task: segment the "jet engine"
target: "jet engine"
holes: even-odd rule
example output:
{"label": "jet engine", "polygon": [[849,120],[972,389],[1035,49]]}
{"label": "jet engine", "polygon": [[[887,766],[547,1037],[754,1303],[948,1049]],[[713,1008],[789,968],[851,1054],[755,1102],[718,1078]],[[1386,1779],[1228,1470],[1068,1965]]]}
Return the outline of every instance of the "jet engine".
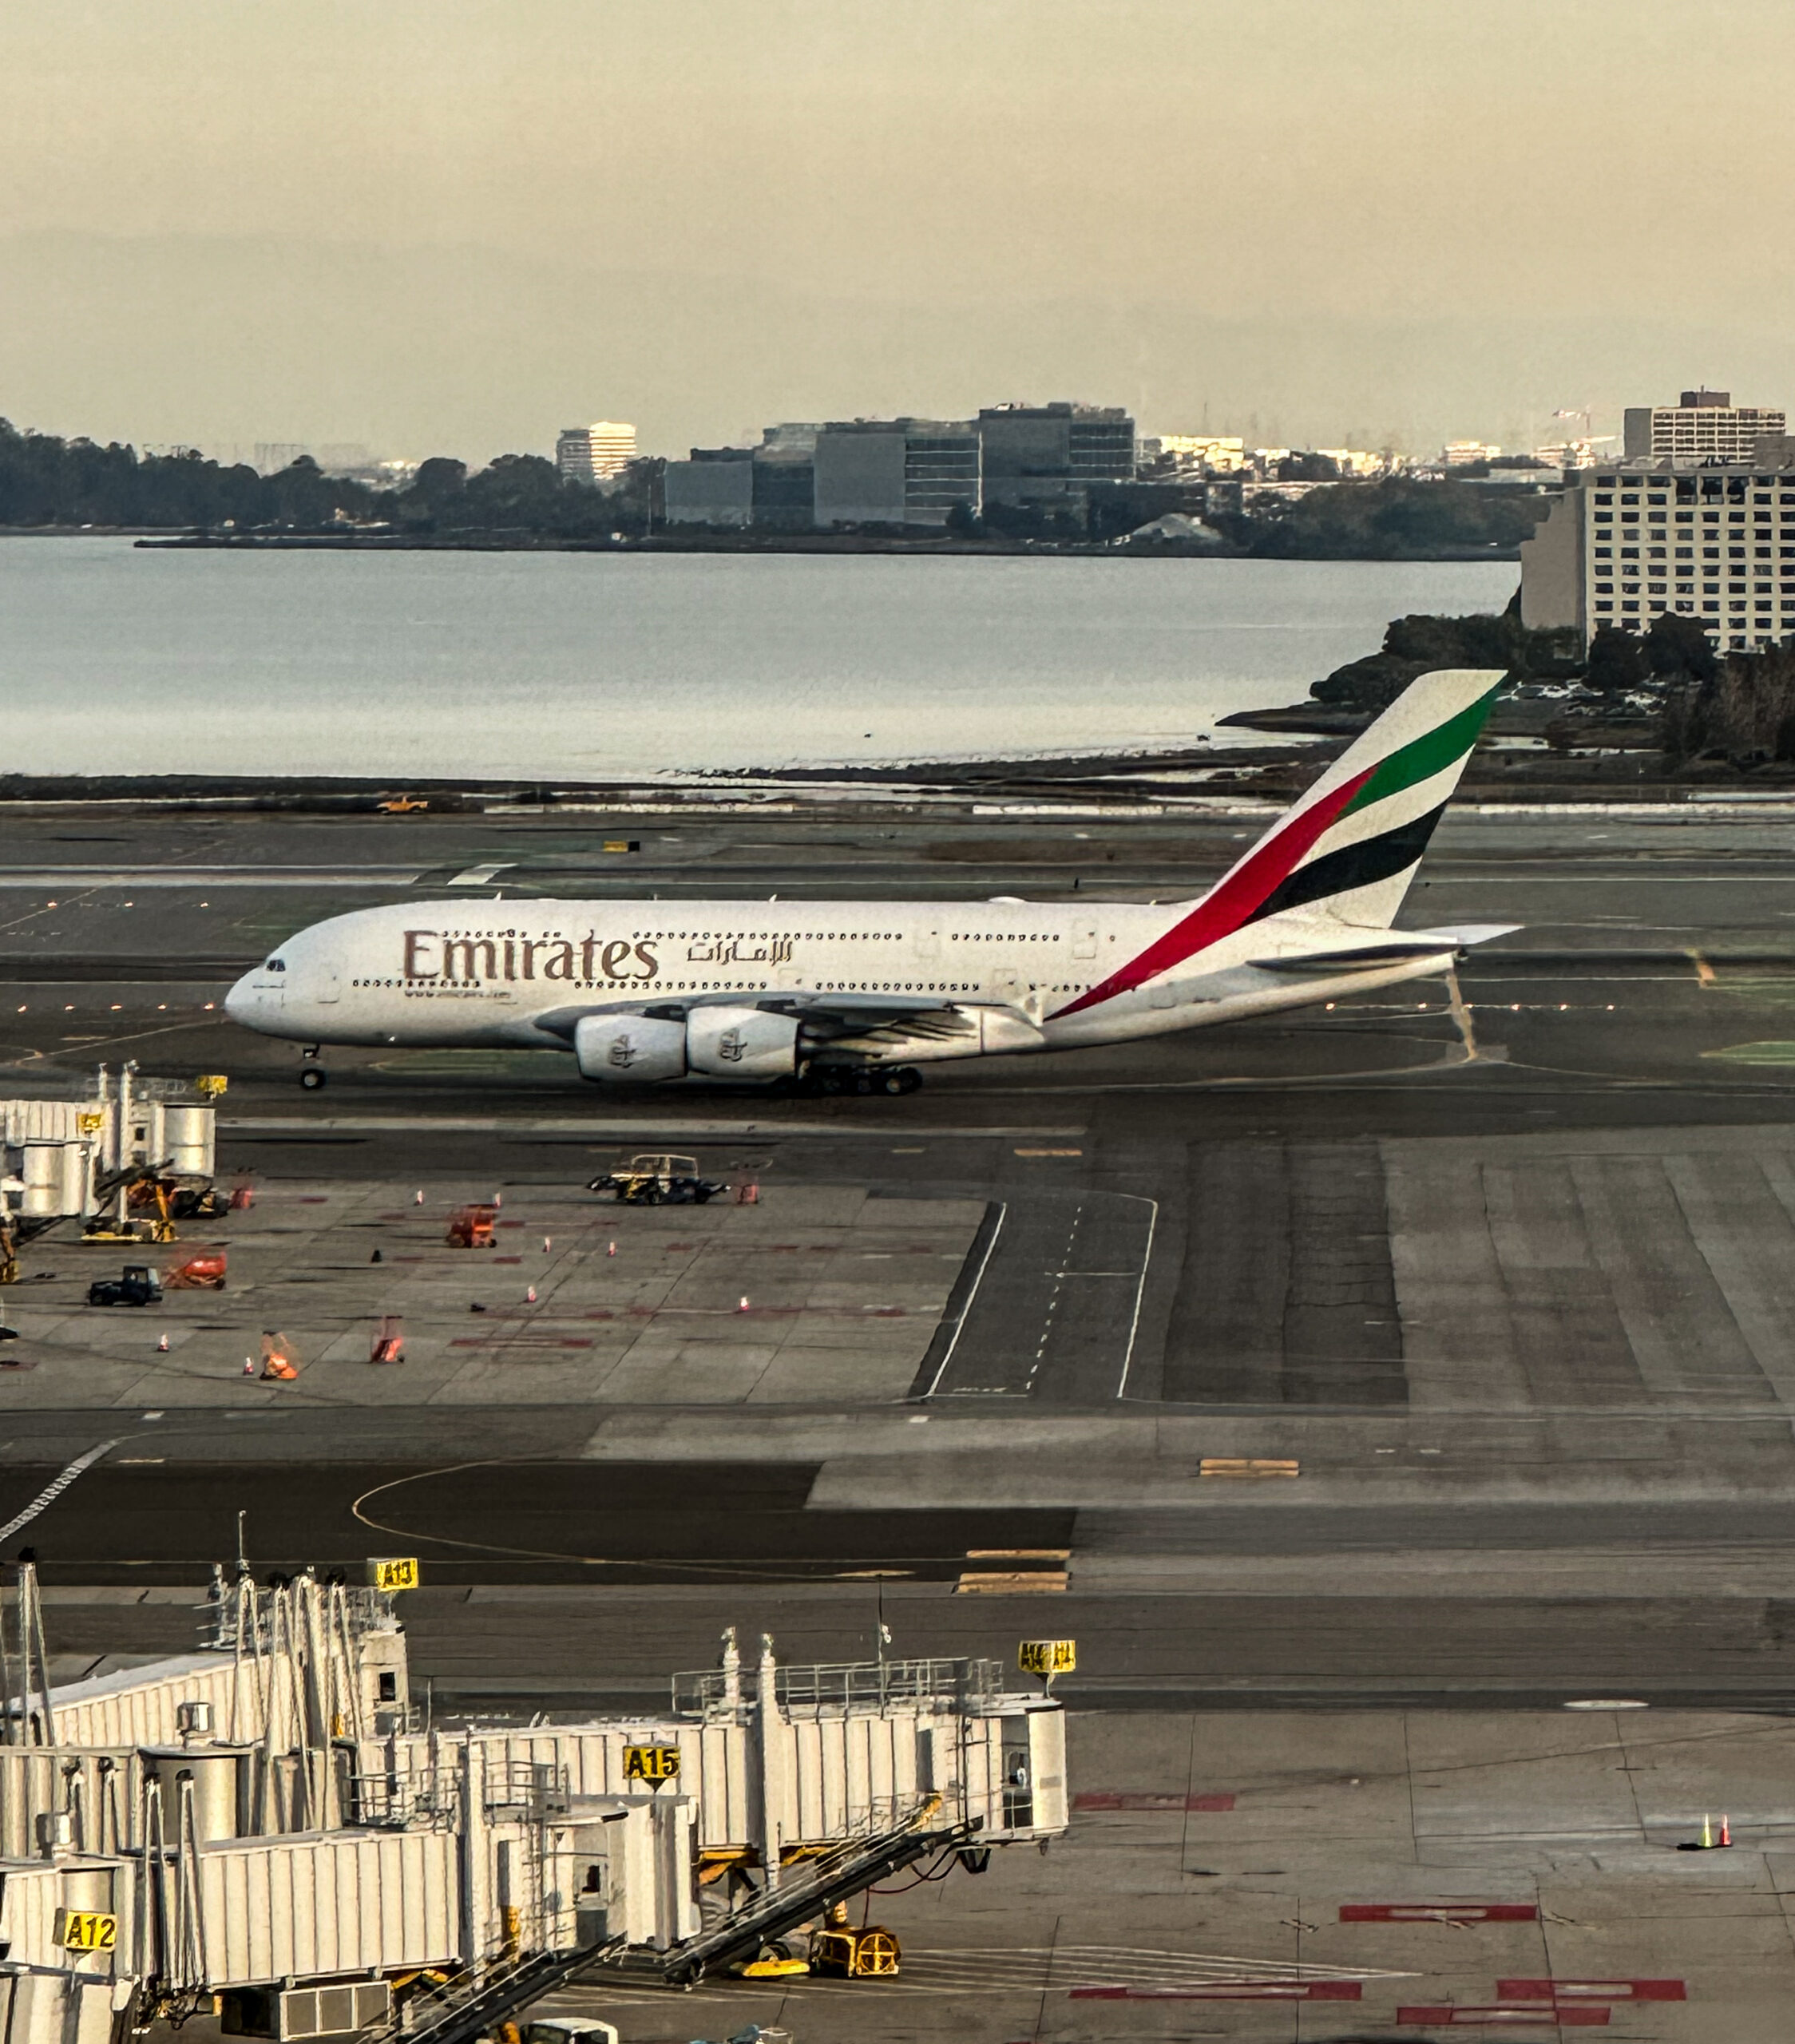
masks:
{"label": "jet engine", "polygon": [[573,1042],[578,1069],[584,1078],[603,1083],[645,1083],[681,1078],[687,1070],[686,1024],[679,1021],[629,1013],[583,1016],[574,1027]]}
{"label": "jet engine", "polygon": [[793,1073],[797,1067],[799,1024],[796,1017],[749,1007],[703,1006],[692,1009],[685,1024],[686,1056],[691,1070],[714,1075],[768,1079]]}

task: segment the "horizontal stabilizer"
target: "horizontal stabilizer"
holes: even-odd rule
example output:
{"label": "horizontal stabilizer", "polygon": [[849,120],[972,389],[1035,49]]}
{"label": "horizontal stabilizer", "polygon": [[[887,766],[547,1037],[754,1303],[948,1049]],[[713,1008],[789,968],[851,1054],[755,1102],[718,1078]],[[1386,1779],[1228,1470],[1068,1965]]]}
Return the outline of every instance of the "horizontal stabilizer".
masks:
{"label": "horizontal stabilizer", "polygon": [[1465,947],[1512,933],[1521,925],[1470,925],[1419,931],[1381,933],[1377,941],[1358,946],[1339,947],[1250,961],[1256,969],[1282,972],[1372,971],[1415,960],[1449,957]]}
{"label": "horizontal stabilizer", "polygon": [[1451,945],[1463,947],[1484,943],[1520,931],[1524,925],[1492,924],[1468,924],[1432,928],[1422,930],[1393,933],[1405,940],[1431,946]]}

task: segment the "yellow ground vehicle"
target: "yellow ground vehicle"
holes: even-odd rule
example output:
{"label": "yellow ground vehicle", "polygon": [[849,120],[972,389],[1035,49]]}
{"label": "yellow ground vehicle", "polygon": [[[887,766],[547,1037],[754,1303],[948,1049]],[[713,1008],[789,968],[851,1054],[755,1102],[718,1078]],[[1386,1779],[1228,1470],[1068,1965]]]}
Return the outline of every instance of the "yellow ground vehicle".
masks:
{"label": "yellow ground vehicle", "polygon": [[695,1157],[664,1153],[640,1153],[611,1172],[588,1182],[588,1190],[612,1193],[620,1203],[640,1205],[703,1203],[729,1190],[727,1184],[700,1178]]}
{"label": "yellow ground vehicle", "polygon": [[882,1925],[851,1926],[844,1903],[830,1904],[823,1926],[811,1934],[810,1970],[821,1976],[847,1979],[896,1976],[900,1972],[901,1948],[896,1935]]}

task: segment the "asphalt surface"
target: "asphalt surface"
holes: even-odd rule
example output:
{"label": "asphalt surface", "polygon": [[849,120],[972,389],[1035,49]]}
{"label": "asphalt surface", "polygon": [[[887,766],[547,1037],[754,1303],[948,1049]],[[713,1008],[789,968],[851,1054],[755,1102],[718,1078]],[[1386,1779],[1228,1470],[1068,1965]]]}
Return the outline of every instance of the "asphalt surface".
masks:
{"label": "asphalt surface", "polygon": [[[39,810],[0,818],[0,1051],[8,1090],[50,1090],[102,1058],[165,1074],[227,1071],[223,1161],[264,1185],[456,1175],[523,1202],[633,1148],[676,1142],[720,1176],[982,1203],[985,1216],[906,1400],[715,1410],[664,1400],[466,1404],[184,1402],[181,1410],[18,1394],[5,1428],[3,1506],[101,1438],[129,1437],[24,1534],[56,1584],[200,1583],[248,1505],[259,1563],[350,1567],[408,1539],[426,1561],[414,1626],[421,1670],[475,1694],[600,1695],[652,1681],[730,1622],[794,1628],[818,1658],[863,1652],[877,1569],[922,1651],[1048,1630],[1080,1636],[1079,1689],[1094,1701],[1548,1701],[1597,1682],[1678,1700],[1778,1707],[1795,1678],[1795,1604],[1781,1507],[1795,1479],[1795,816],[1454,814],[1440,832],[1405,921],[1522,922],[1457,976],[1314,1012],[1129,1047],[937,1069],[913,1097],[823,1102],[715,1089],[598,1096],[553,1057],[332,1052],[326,1092],[300,1095],[294,1050],[237,1033],[216,1006],[240,966],[307,920],[369,902],[495,888],[557,893],[1174,896],[1200,889],[1262,826],[1254,816],[1049,818],[866,808],[834,812],[319,819]],[[58,1611],[68,1651],[104,1651],[112,1604]],[[1295,1477],[1205,1475],[1220,1460],[1294,1462]],[[184,1610],[132,1606],[131,1622],[181,1642]],[[404,1508],[357,1519],[354,1500],[372,1490]],[[963,1576],[1037,1577],[1004,1596]]]}

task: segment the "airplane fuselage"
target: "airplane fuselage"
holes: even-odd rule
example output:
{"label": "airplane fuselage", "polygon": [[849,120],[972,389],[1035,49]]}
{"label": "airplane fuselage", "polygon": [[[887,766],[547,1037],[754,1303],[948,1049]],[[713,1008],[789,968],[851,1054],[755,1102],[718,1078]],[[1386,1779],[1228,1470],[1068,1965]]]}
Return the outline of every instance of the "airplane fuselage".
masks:
{"label": "airplane fuselage", "polygon": [[1187,916],[1190,905],[778,901],[458,901],[358,910],[299,932],[232,991],[232,1018],[263,1032],[316,1044],[567,1048],[579,1017],[621,1008],[668,1012],[725,1003],[750,1006],[838,996],[877,1012],[905,1001],[1013,1016],[1013,1030],[904,1047],[906,1060],[1107,1043],[1317,1002],[1440,971],[1451,947],[1391,957],[1389,930],[1357,932],[1363,961],[1341,968],[1342,927],[1329,922],[1327,969],[1280,969],[1275,961],[1314,950],[1323,917],[1280,915],[1234,933],[1140,984],[1103,990]]}
{"label": "airplane fuselage", "polygon": [[634,1083],[699,1076],[866,1081],[882,1067],[887,1091],[908,1091],[921,1063],[1118,1042],[1317,1003],[1441,972],[1465,944],[1500,933],[1498,925],[1398,932],[1394,918],[1495,699],[1500,670],[1437,670],[1414,681],[1199,898],[1165,904],[985,901],[459,900],[395,905],[340,916],[300,931],[231,990],[227,1012],[248,1027],[309,1044],[530,1047],[570,1049],[585,1078]]}

